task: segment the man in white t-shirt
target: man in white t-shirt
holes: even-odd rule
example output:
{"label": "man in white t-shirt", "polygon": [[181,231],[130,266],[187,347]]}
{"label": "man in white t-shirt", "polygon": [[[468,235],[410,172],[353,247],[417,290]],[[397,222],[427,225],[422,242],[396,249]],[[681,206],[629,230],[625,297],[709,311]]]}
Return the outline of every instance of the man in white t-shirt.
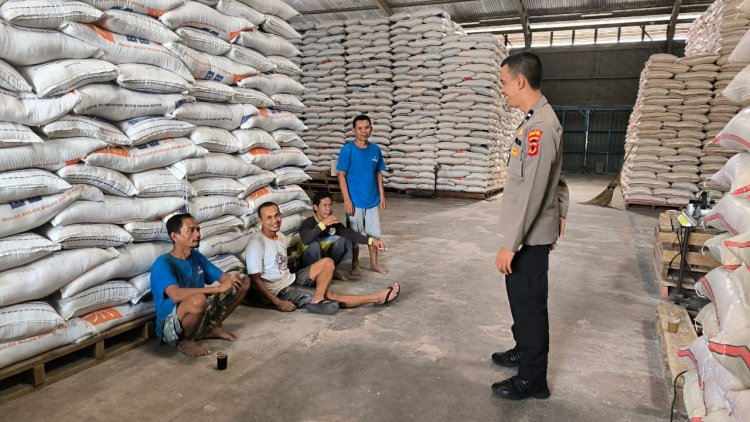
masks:
{"label": "man in white t-shirt", "polygon": [[344,295],[334,293],[328,290],[335,268],[333,260],[329,258],[324,258],[307,267],[291,273],[288,267],[287,240],[285,235],[280,232],[282,217],[277,205],[268,201],[259,207],[258,214],[261,227],[261,231],[252,237],[245,250],[247,270],[252,282],[264,299],[271,303],[280,311],[289,312],[304,306],[309,312],[329,315],[334,314],[341,308],[351,308],[369,304],[385,305],[397,298],[401,287],[396,283],[382,291],[367,295]]}

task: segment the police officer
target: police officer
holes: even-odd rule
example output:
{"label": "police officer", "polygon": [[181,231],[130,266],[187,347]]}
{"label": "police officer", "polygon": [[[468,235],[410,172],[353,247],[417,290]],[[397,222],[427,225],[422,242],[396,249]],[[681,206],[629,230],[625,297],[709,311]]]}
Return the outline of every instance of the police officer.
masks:
{"label": "police officer", "polygon": [[501,203],[501,244],[496,256],[496,266],[504,276],[513,320],[512,332],[516,345],[510,350],[492,355],[493,362],[503,367],[518,367],[518,375],[492,385],[492,390],[501,397],[516,400],[532,397],[543,399],[550,395],[546,380],[549,343],[549,330],[547,304],[549,254],[564,233],[568,202],[568,187],[561,175],[562,155],[561,142],[562,128],[552,108],[540,91],[542,68],[539,58],[531,52],[520,52],[507,57],[501,64],[502,90],[510,105],[526,113],[524,120],[517,129],[515,140],[511,147],[504,193]]}

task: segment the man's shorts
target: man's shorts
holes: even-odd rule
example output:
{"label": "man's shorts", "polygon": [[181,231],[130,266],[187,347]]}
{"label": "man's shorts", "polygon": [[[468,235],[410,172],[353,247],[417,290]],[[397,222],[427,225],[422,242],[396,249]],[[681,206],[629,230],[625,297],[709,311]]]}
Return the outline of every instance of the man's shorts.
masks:
{"label": "man's shorts", "polygon": [[297,308],[302,308],[306,304],[311,302],[315,292],[315,281],[310,278],[311,265],[299,270],[295,274],[295,282],[281,291],[277,296],[281,300],[293,302]]}
{"label": "man's shorts", "polygon": [[355,212],[353,216],[347,216],[348,227],[353,230],[360,233],[364,233],[368,236],[377,239],[381,239],[381,231],[379,215],[379,206],[366,209],[360,208],[355,208]]}
{"label": "man's shorts", "polygon": [[[236,293],[234,289],[231,289],[227,292],[219,294],[214,294],[207,296],[207,307],[195,337],[196,340],[202,339],[211,328],[224,316]],[[177,316],[177,306],[175,306],[172,311],[165,319],[163,327],[162,341],[172,346],[176,346],[180,339],[184,331]]]}

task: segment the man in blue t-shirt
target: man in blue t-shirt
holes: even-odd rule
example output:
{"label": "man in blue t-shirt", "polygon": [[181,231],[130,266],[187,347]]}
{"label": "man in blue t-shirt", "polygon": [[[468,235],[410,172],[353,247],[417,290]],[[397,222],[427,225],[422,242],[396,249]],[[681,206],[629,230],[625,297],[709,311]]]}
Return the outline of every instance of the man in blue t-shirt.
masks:
{"label": "man in blue t-shirt", "polygon": [[[353,126],[354,141],[346,143],[340,150],[337,166],[338,178],[344,200],[348,227],[375,239],[381,239],[381,232],[378,206],[385,212],[386,203],[384,192],[382,173],[386,168],[382,153],[378,147],[368,141],[372,131],[371,119],[365,115],[354,117]],[[378,248],[370,244],[369,249],[371,268],[375,271],[384,274],[388,273],[388,269],[378,263]],[[352,256],[352,266],[351,273],[354,277],[362,275],[359,259],[359,245],[354,245]]]}
{"label": "man in blue t-shirt", "polygon": [[[221,328],[222,321],[243,301],[249,287],[249,281],[247,277],[222,272],[197,250],[201,238],[199,224],[190,214],[179,214],[170,218],[166,223],[168,234],[174,243],[173,251],[158,257],[151,270],[150,282],[157,315],[155,330],[158,337],[171,346],[177,346],[179,351],[188,356],[195,357],[208,355],[212,352],[200,346],[196,341],[205,338],[214,338],[235,341],[237,337]],[[219,285],[206,287],[217,281]]]}

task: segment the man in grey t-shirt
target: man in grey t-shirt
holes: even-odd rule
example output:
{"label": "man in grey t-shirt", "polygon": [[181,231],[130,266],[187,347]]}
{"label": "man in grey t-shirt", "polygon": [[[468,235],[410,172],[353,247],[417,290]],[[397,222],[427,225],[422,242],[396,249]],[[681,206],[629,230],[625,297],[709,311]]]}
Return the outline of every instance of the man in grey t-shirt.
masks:
{"label": "man in grey t-shirt", "polygon": [[247,270],[253,285],[260,293],[265,300],[271,303],[280,311],[289,312],[304,306],[310,313],[335,314],[339,308],[351,308],[369,304],[385,305],[393,301],[401,291],[398,282],[384,290],[367,295],[344,295],[334,293],[328,290],[333,277],[335,266],[332,259],[324,258],[307,267],[303,268],[292,274],[288,268],[287,241],[280,229],[282,217],[277,205],[268,201],[259,207],[258,212],[261,229],[248,243],[245,253]]}

